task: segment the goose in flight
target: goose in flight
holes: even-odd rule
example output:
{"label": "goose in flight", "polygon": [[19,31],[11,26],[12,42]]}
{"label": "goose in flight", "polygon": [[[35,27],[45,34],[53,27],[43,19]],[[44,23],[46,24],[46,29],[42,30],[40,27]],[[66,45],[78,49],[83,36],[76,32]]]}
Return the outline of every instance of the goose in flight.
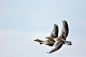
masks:
{"label": "goose in flight", "polygon": [[63,24],[61,29],[61,33],[60,36],[56,37],[58,38],[46,37],[47,39],[51,39],[55,41],[54,45],[52,46],[50,51],[46,53],[50,53],[49,54],[56,51],[57,50],[59,50],[62,46],[64,44],[71,45],[71,42],[70,41],[66,41],[66,39],[68,35],[69,30],[67,21],[64,20],[63,22],[62,20]]}
{"label": "goose in flight", "polygon": [[50,40],[50,39],[44,41],[37,39],[33,41],[35,41],[41,43],[39,44],[44,44],[48,46],[51,46],[52,47],[55,42],[54,40]]}
{"label": "goose in flight", "polygon": [[[44,41],[37,39],[35,40],[33,40],[40,43],[41,44],[45,44],[52,47],[54,45],[55,41],[51,39],[46,40]],[[49,37],[56,38],[58,37],[58,27],[55,23],[54,26],[54,27],[52,31],[51,32]]]}

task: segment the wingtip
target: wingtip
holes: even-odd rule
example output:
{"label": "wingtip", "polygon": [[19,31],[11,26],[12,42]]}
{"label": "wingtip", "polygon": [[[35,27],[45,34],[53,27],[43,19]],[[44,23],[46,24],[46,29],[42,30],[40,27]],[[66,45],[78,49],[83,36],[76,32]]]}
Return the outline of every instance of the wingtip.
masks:
{"label": "wingtip", "polygon": [[49,52],[46,53],[51,54]]}
{"label": "wingtip", "polygon": [[68,22],[66,20],[62,20],[62,22]]}
{"label": "wingtip", "polygon": [[56,25],[55,23],[54,26]]}
{"label": "wingtip", "polygon": [[57,27],[57,24],[54,24],[54,27]]}

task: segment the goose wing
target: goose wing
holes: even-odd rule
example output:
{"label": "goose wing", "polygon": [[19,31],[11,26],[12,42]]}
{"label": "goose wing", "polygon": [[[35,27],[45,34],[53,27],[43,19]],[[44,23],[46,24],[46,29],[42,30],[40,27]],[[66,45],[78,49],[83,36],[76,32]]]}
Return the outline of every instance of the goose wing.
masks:
{"label": "goose wing", "polygon": [[64,42],[60,42],[56,41],[50,51],[48,52],[49,54],[60,49],[62,47],[63,43]]}
{"label": "goose wing", "polygon": [[55,23],[54,26],[54,27],[50,34],[51,37],[53,38],[57,38],[58,36],[58,31],[59,33],[58,28],[58,27]]}
{"label": "goose wing", "polygon": [[68,36],[69,30],[67,21],[64,20],[63,23],[60,36],[64,38],[66,38]]}

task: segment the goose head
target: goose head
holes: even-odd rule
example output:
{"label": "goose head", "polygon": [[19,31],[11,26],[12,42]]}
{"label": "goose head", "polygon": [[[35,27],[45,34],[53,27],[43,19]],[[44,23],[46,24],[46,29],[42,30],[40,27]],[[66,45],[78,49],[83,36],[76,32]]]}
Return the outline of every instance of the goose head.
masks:
{"label": "goose head", "polygon": [[40,40],[38,39],[36,39],[33,41],[40,42]]}

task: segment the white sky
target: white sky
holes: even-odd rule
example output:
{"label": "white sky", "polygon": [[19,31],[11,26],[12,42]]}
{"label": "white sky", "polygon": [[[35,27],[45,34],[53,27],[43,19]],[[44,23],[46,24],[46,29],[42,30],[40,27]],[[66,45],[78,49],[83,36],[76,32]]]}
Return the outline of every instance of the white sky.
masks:
{"label": "white sky", "polygon": [[[86,26],[86,1],[84,0],[13,0],[1,0],[0,3],[0,57],[48,57],[46,56],[53,57],[57,57],[57,56],[61,57],[65,56],[63,57],[85,57],[86,55],[86,49],[85,51],[86,45],[85,46],[86,40],[85,42],[86,38],[85,32]],[[54,24],[56,24],[60,27],[58,28],[61,29],[62,21],[63,20],[64,20],[68,21],[69,27],[69,34],[67,40],[68,40],[72,41],[73,45],[71,46],[65,46],[65,45],[59,50],[54,53],[50,54],[50,55],[45,52],[48,52],[50,49],[51,48],[44,45],[41,45],[41,46],[37,43],[33,41],[34,39],[39,38],[43,40],[45,40],[45,37],[48,36],[52,29]]]}

